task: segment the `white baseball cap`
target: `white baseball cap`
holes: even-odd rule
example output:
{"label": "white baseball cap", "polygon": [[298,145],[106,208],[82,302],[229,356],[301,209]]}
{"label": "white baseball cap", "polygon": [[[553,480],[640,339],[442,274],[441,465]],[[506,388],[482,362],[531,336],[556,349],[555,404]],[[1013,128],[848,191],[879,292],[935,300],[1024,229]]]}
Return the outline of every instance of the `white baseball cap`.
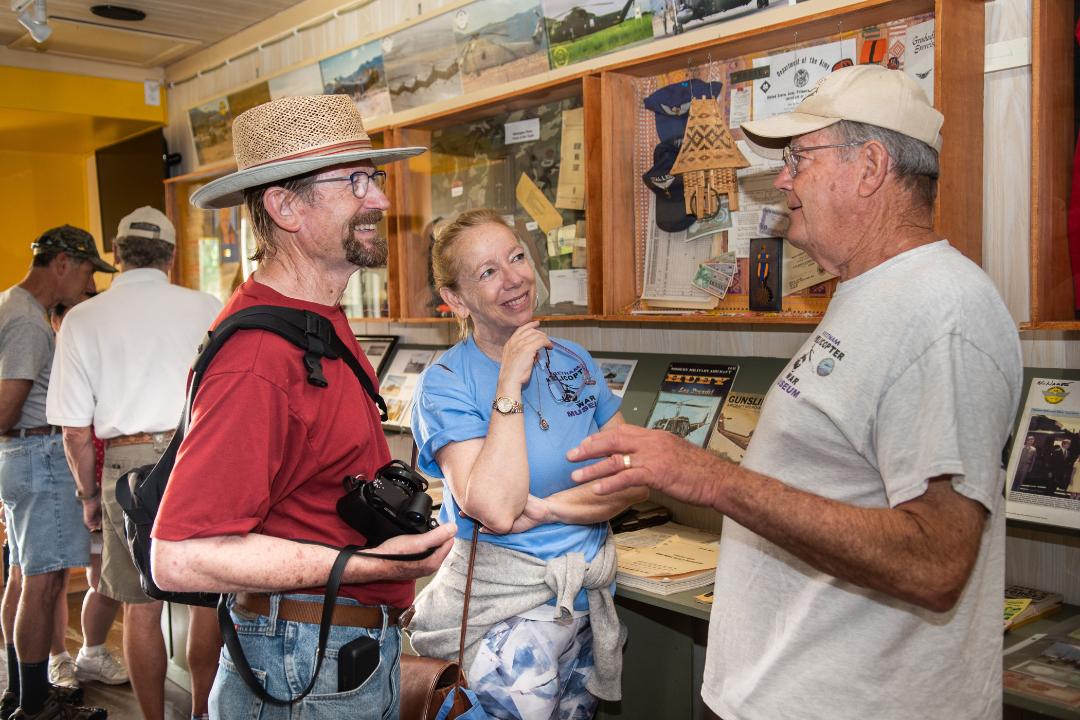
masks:
{"label": "white baseball cap", "polygon": [[762,120],[744,122],[740,126],[753,150],[761,156],[780,160],[784,148],[793,137],[817,131],[843,120],[859,122],[884,128],[912,137],[940,151],[942,143],[940,132],[944,118],[933,106],[917,82],[901,70],[891,70],[879,65],[860,65],[839,69],[822,78],[815,89],[791,112],[781,114]]}
{"label": "white baseball cap", "polygon": [[142,237],[162,240],[172,245],[176,245],[176,235],[174,226],[165,214],[150,206],[144,206],[135,210],[126,216],[120,221],[117,233],[117,238],[132,237]]}

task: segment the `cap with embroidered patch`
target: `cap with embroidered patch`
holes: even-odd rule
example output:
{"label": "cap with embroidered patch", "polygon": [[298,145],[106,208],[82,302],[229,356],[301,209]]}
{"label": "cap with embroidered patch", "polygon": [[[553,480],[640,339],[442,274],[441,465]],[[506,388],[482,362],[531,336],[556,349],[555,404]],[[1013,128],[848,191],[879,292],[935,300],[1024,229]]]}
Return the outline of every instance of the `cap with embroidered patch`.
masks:
{"label": "cap with embroidered patch", "polygon": [[933,106],[917,82],[902,70],[892,70],[879,65],[860,65],[839,69],[824,77],[813,91],[791,112],[779,114],[766,119],[742,123],[741,127],[751,148],[761,156],[773,159],[782,159],[783,148],[795,137],[818,131],[843,120],[865,123],[894,131],[918,140],[940,151],[942,143],[940,132],[944,118]]}
{"label": "cap with embroidered patch", "polygon": [[120,221],[117,232],[117,238],[134,237],[139,237],[162,240],[172,245],[176,245],[176,235],[174,226],[165,214],[150,206],[144,206],[135,210],[126,216]]}
{"label": "cap with embroidered patch", "polygon": [[654,164],[642,177],[644,183],[655,195],[655,223],[659,228],[668,232],[679,232],[688,229],[695,221],[697,217],[686,213],[684,195],[684,183],[682,175],[673,175],[671,171],[678,154],[678,149],[673,142],[660,142],[654,150]]}
{"label": "cap with embroidered patch", "polygon": [[677,148],[681,141],[686,127],[690,103],[693,98],[718,98],[722,88],[722,83],[718,81],[708,82],[694,78],[690,80],[670,84],[656,90],[643,101],[644,106],[656,114],[656,131],[661,142],[673,142]]}
{"label": "cap with embroidered patch", "polygon": [[115,273],[118,269],[102,260],[98,252],[94,239],[90,233],[80,228],[66,224],[45,231],[31,245],[34,256],[48,252],[63,252],[77,259],[84,259],[90,262],[98,272]]}

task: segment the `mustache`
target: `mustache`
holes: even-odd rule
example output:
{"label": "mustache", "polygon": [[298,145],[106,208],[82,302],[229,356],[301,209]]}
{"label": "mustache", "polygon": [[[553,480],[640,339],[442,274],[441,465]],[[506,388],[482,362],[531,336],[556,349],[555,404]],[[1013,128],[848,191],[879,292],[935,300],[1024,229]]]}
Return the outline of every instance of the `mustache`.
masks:
{"label": "mustache", "polygon": [[362,225],[374,225],[380,222],[384,216],[384,212],[377,210],[372,210],[370,211],[358,212],[353,218],[351,223],[353,226]]}

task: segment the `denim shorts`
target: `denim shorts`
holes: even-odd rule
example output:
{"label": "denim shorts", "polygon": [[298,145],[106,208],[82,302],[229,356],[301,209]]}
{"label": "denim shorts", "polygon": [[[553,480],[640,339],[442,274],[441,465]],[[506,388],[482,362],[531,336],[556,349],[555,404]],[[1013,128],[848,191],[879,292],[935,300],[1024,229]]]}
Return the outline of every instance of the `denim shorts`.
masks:
{"label": "denim shorts", "polygon": [[[209,714],[215,720],[265,720],[303,717],[308,720],[339,720],[397,720],[399,713],[400,659],[400,630],[395,626],[374,629],[334,626],[330,631],[324,660],[313,691],[295,706],[281,706],[265,703],[248,688],[239,674],[227,649],[223,647],[218,670],[209,699]],[[306,688],[312,676],[317,654],[319,625],[276,620],[279,598],[322,601],[318,595],[272,595],[269,617],[233,609],[232,616],[245,656],[257,679],[270,694],[280,699],[296,696]],[[356,689],[338,693],[338,651],[343,644],[362,636],[380,639],[380,661],[374,672]],[[350,599],[339,599],[339,604],[358,604]]]}
{"label": "denim shorts", "polygon": [[89,565],[90,535],[83,522],[82,504],[75,496],[76,486],[65,457],[61,433],[0,440],[0,497],[4,502],[11,562],[20,567],[24,577]]}

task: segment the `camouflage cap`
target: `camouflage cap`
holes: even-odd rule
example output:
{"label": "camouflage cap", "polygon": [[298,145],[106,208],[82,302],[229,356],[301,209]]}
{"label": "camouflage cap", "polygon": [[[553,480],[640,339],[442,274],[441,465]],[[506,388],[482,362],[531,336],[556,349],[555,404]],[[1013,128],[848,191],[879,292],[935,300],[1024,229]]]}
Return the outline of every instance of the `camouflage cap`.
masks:
{"label": "camouflage cap", "polygon": [[47,252],[64,252],[74,257],[88,260],[99,272],[113,273],[118,272],[116,268],[102,260],[99,254],[93,237],[85,230],[66,224],[46,231],[30,245],[35,255]]}

